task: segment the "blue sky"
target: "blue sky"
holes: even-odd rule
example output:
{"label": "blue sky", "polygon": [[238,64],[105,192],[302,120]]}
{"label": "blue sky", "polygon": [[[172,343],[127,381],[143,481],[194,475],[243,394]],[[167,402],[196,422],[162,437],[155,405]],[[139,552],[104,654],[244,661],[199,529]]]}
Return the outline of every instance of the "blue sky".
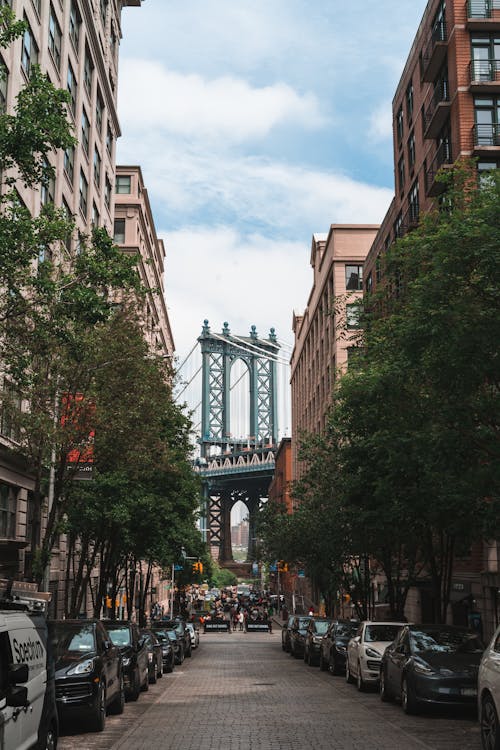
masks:
{"label": "blue sky", "polygon": [[123,38],[120,52],[119,111],[123,134],[118,147],[118,163],[141,165],[153,208],[157,230],[166,243],[166,298],[178,353],[181,359],[199,334],[205,317],[217,331],[226,319],[234,332],[245,335],[254,322],[263,336],[273,325],[282,339],[292,342],[292,311],[304,309],[313,279],[309,261],[312,233],[327,232],[331,223],[377,223],[383,218],[393,193],[391,100],[426,4],[425,0],[363,0],[357,3],[336,0],[147,0],[140,8],[126,8],[123,13]]}

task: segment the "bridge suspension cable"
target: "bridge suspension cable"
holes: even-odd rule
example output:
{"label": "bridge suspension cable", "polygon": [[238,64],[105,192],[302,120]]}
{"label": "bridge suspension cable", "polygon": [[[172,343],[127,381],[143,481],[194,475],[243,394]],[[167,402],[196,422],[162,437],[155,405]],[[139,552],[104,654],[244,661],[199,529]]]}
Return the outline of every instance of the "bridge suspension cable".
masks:
{"label": "bridge suspension cable", "polygon": [[[258,352],[263,352],[263,358],[282,364],[288,365],[289,364],[287,360],[283,358],[275,356],[271,354],[265,350],[247,343],[247,342],[235,336],[231,336],[231,341],[234,347],[239,349],[248,353],[252,353],[251,350],[253,349]],[[223,341],[227,341],[227,338],[223,336],[218,334],[212,333],[212,336],[219,339]],[[234,343],[234,340],[238,341],[242,341],[243,345]]]}
{"label": "bridge suspension cable", "polygon": [[202,369],[203,365],[201,365],[188,382],[184,384],[184,386],[180,392],[175,396],[175,401],[177,401],[180,397],[186,390],[191,384],[196,377],[200,372]]}
{"label": "bridge suspension cable", "polygon": [[175,369],[178,373],[186,363],[198,346],[198,342],[196,341],[194,345],[190,351],[186,356],[180,365]]}

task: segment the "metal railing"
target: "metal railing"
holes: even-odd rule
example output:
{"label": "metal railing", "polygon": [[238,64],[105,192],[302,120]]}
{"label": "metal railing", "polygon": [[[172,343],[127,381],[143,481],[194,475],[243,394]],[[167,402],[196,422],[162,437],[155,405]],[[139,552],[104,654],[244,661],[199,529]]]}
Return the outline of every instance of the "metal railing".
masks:
{"label": "metal railing", "polygon": [[445,103],[449,103],[449,88],[447,83],[439,83],[435,89],[433,95],[424,111],[424,129],[427,130],[439,105]]}
{"label": "metal railing", "polygon": [[500,125],[496,124],[477,124],[473,126],[473,136],[474,146],[478,147],[485,146],[487,147],[492,146],[500,146]]}
{"label": "metal railing", "polygon": [[469,79],[471,84],[483,82],[500,82],[500,60],[472,60],[469,64]]}
{"label": "metal railing", "polygon": [[428,193],[434,184],[436,176],[443,165],[453,163],[452,150],[449,143],[442,143],[439,147],[432,161],[425,172],[425,184],[426,192]]}
{"label": "metal railing", "polygon": [[432,30],[430,39],[425,49],[422,54],[422,65],[424,70],[426,69],[431,59],[437,44],[440,43],[447,42],[447,28],[445,20],[439,20],[434,26]]}
{"label": "metal railing", "polygon": [[500,20],[500,4],[499,0],[467,0],[467,18],[472,19],[488,19],[498,15]]}

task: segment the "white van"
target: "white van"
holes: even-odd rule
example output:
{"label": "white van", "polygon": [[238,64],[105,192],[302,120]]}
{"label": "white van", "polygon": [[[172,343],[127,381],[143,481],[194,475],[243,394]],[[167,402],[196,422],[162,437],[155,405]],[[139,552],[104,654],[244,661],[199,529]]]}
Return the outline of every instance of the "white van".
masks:
{"label": "white van", "polygon": [[45,614],[15,598],[8,601],[0,599],[0,750],[53,750],[57,747],[58,727],[55,692],[53,660],[49,651]]}

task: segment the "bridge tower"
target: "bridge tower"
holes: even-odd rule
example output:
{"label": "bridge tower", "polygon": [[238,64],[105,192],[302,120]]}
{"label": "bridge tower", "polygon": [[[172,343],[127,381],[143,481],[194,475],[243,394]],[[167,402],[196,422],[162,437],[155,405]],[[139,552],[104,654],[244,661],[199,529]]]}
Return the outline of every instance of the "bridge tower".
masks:
{"label": "bridge tower", "polygon": [[[268,339],[259,338],[255,326],[251,327],[249,337],[232,335],[228,323],[224,323],[221,334],[213,333],[206,319],[199,340],[202,354],[202,405],[199,471],[203,479],[204,511],[206,520],[207,536],[213,555],[223,564],[232,560],[230,514],[234,504],[240,499],[247,506],[249,513],[249,532],[248,561],[255,558],[255,520],[261,497],[265,497],[274,469],[274,455],[277,444],[277,395],[276,356],[280,348],[272,327]],[[249,378],[249,434],[236,437],[230,434],[230,409],[231,369],[236,360],[242,360],[247,367]]]}

